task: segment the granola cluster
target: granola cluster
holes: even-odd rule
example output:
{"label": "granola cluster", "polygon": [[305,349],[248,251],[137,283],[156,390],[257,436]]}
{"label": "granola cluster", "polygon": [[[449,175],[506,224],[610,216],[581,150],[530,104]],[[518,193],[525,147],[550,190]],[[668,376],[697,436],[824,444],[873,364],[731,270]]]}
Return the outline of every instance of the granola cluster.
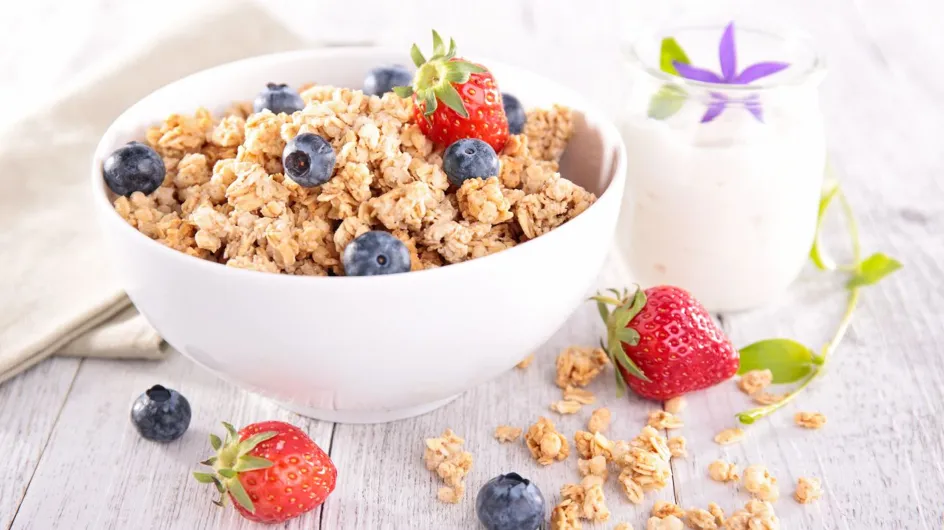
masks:
{"label": "granola cluster", "polygon": [[753,499],[748,501],[743,509],[737,511],[724,521],[723,530],[780,530],[780,524],[779,519],[774,512],[773,506],[768,502]]}
{"label": "granola cluster", "polygon": [[571,346],[562,351],[557,357],[556,366],[556,385],[566,390],[568,386],[585,387],[609,364],[609,359],[604,351],[600,348],[575,346]]}
{"label": "granola cluster", "polygon": [[525,442],[530,452],[537,462],[545,466],[557,461],[565,460],[569,454],[569,445],[565,436],[557,431],[555,424],[545,417],[540,417],[536,423],[530,426],[525,436]]}
{"label": "granola cluster", "polygon": [[743,477],[743,484],[746,490],[758,498],[764,501],[775,501],[779,499],[779,489],[776,478],[771,475],[766,467],[762,465],[752,465],[745,469]]}
{"label": "granola cluster", "polygon": [[[571,111],[563,107],[529,111],[525,134],[511,136],[500,156],[501,174],[466,180],[460,188],[451,187],[442,168],[443,147],[432,144],[412,121],[412,101],[390,94],[369,97],[360,91],[316,85],[301,93],[307,107],[293,114],[252,113],[248,104],[237,104],[218,119],[201,107],[192,115],[173,115],[147,131],[146,142],[162,156],[167,172],[162,186],[148,196],[139,192],[115,199],[114,208],[131,225],[149,237],[177,251],[238,268],[299,275],[343,275],[340,257],[345,245],[369,230],[386,230],[404,242],[411,254],[412,270],[428,269],[492,254],[544,234],[583,212],[596,196],[560,176],[557,163],[574,129]],[[302,133],[316,133],[330,142],[337,155],[334,177],[321,186],[305,189],[283,175],[281,156],[287,141]]]}
{"label": "granola cluster", "polygon": [[473,462],[472,454],[463,449],[464,440],[455,434],[452,430],[447,428],[440,437],[426,439],[425,444],[424,458],[427,469],[435,472],[443,480],[446,485],[439,489],[437,496],[440,501],[448,503],[458,503],[465,492],[465,477],[471,469]]}

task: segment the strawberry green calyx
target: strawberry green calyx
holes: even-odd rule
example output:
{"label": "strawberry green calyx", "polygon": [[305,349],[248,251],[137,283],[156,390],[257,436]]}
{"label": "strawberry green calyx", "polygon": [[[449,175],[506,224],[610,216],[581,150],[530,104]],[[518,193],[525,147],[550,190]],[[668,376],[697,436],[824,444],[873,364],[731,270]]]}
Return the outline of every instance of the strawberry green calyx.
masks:
{"label": "strawberry green calyx", "polygon": [[[600,293],[590,299],[596,301],[600,316],[606,325],[607,335],[605,344],[601,345],[613,363],[621,366],[633,376],[644,381],[650,381],[638,366],[628,357],[623,349],[623,342],[633,347],[639,343],[640,337],[638,331],[628,326],[631,321],[640,313],[645,306],[647,301],[645,291],[637,286],[635,292],[631,294],[627,288],[621,292],[615,289],[608,290],[613,296]],[[625,384],[618,370],[616,376],[621,395],[625,388]]]}
{"label": "strawberry green calyx", "polygon": [[441,36],[433,29],[433,55],[429,59],[425,58],[417,45],[413,44],[410,54],[411,58],[418,69],[411,86],[394,87],[394,92],[401,97],[409,97],[414,94],[417,101],[423,101],[425,105],[424,115],[428,117],[434,113],[440,101],[464,118],[468,118],[469,114],[454,84],[461,84],[468,81],[472,73],[486,72],[485,68],[464,60],[455,60],[456,48],[455,40],[450,39],[448,50]]}
{"label": "strawberry green calyx", "polygon": [[223,422],[227,434],[224,441],[214,434],[210,434],[210,442],[213,449],[217,451],[216,455],[200,463],[213,468],[213,473],[193,472],[193,476],[198,482],[214,484],[221,496],[219,500],[213,502],[222,507],[228,492],[243,508],[252,513],[256,512],[252,501],[239,480],[238,475],[243,472],[267,468],[273,466],[273,462],[249,454],[257,445],[279,434],[272,431],[258,433],[240,442],[238,432],[230,423]]}

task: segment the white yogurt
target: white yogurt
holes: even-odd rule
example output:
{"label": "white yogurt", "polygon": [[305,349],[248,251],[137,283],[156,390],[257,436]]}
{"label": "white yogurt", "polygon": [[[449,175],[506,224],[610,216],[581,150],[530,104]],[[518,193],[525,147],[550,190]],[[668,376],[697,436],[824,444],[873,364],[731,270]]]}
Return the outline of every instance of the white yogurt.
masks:
{"label": "white yogurt", "polygon": [[[825,136],[814,82],[781,90],[767,88],[754,94],[762,100],[764,119],[761,123],[741,106],[731,106],[712,122],[699,122],[707,106],[693,96],[677,114],[661,121],[645,116],[650,97],[664,82],[641,70],[642,81],[637,80],[622,122],[629,169],[617,242],[637,282],[644,286],[671,284],[690,290],[710,311],[745,310],[772,302],[796,278],[807,259],[814,236],[826,155]],[[742,98],[753,93],[741,89],[730,92],[731,98]]]}

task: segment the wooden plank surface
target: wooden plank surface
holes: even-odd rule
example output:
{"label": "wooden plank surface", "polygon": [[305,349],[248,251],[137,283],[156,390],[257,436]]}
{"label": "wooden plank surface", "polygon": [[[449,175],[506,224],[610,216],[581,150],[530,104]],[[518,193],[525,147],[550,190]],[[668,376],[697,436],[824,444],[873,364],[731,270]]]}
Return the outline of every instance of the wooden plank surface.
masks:
{"label": "wooden plank surface", "polygon": [[[654,499],[675,499],[686,508],[717,502],[729,513],[749,499],[745,491],[707,479],[707,464],[717,458],[768,466],[782,489],[776,508],[785,529],[940,529],[944,494],[944,360],[940,345],[944,340],[944,156],[939,144],[944,130],[944,49],[936,23],[944,17],[944,4],[933,0],[910,0],[892,5],[882,0],[799,0],[792,2],[752,2],[749,10],[809,29],[827,55],[830,73],[821,90],[833,159],[859,215],[866,250],[883,250],[904,262],[906,268],[879,286],[866,290],[851,330],[826,376],[784,411],[751,427],[744,443],[722,448],[711,441],[716,431],[734,424],[733,414],[751,404],[731,383],[691,396],[683,416],[690,458],[673,461],[674,483],[639,507],[629,504],[611,477],[606,490],[611,522],[584,528],[607,529],[624,520],[641,529]],[[593,408],[563,418],[545,408],[560,395],[552,381],[554,357],[564,345],[593,343],[602,329],[588,304],[543,348],[528,371],[514,370],[469,392],[446,407],[419,418],[377,426],[335,426],[301,418],[219,380],[177,355],[162,363],[52,360],[0,387],[0,470],[0,527],[21,529],[144,528],[192,529],[249,527],[233,514],[210,506],[211,493],[187,477],[207,451],[206,434],[224,418],[240,423],[279,417],[305,428],[331,454],[343,478],[324,508],[285,526],[292,529],[475,528],[473,500],[478,487],[495,474],[515,470],[535,480],[553,506],[560,485],[578,480],[575,457],[545,468],[535,464],[522,444],[499,445],[490,435],[496,424],[507,423],[525,428],[544,413],[571,439]],[[686,3],[608,2],[579,5],[561,1],[540,10],[522,0],[503,21],[503,39],[523,41],[512,62],[526,63],[550,49],[613,56],[623,27],[637,28]],[[755,312],[724,316],[725,327],[738,346],[775,334],[796,338],[814,347],[828,339],[844,304],[840,278],[808,270],[778,305]],[[127,419],[130,402],[139,393],[158,382],[180,389],[195,407],[191,431],[178,442],[162,447],[139,439]],[[464,502],[456,507],[435,501],[439,480],[422,466],[422,438],[438,435],[447,426],[464,436],[475,460]],[[431,24],[498,59],[510,46],[475,36],[489,24],[484,14],[466,13],[461,26],[444,16],[412,28],[413,19],[394,13],[400,29],[384,31],[380,40],[413,40]],[[530,65],[601,100],[619,92],[621,81],[586,61],[572,67],[564,59]],[[613,413],[612,438],[629,438],[637,432],[656,403],[617,398],[608,373],[590,386]],[[789,498],[800,475],[824,479],[825,498],[805,507]],[[816,409],[830,418],[825,430],[808,432],[792,425],[792,413]],[[611,260],[601,277],[601,285],[625,285],[632,280]],[[604,20],[590,32],[582,25],[566,43],[559,37],[583,15]],[[346,27],[352,41],[374,38],[370,28]],[[838,226],[830,231],[830,241],[841,237]]]}

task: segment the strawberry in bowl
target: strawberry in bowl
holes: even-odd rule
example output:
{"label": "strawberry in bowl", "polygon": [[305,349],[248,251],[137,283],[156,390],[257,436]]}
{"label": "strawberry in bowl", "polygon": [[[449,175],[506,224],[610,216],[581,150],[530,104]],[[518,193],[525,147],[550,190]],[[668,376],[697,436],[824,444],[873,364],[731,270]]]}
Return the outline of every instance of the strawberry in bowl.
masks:
{"label": "strawberry in bowl", "polygon": [[456,57],[456,42],[451,39],[447,50],[440,35],[434,29],[432,33],[434,45],[433,56],[426,60],[415,43],[411,50],[411,57],[418,69],[411,86],[393,88],[400,97],[413,97],[415,121],[425,135],[436,143],[446,146],[464,138],[475,138],[485,141],[497,152],[501,152],[508,138],[509,130],[501,95],[493,74],[483,66]]}

